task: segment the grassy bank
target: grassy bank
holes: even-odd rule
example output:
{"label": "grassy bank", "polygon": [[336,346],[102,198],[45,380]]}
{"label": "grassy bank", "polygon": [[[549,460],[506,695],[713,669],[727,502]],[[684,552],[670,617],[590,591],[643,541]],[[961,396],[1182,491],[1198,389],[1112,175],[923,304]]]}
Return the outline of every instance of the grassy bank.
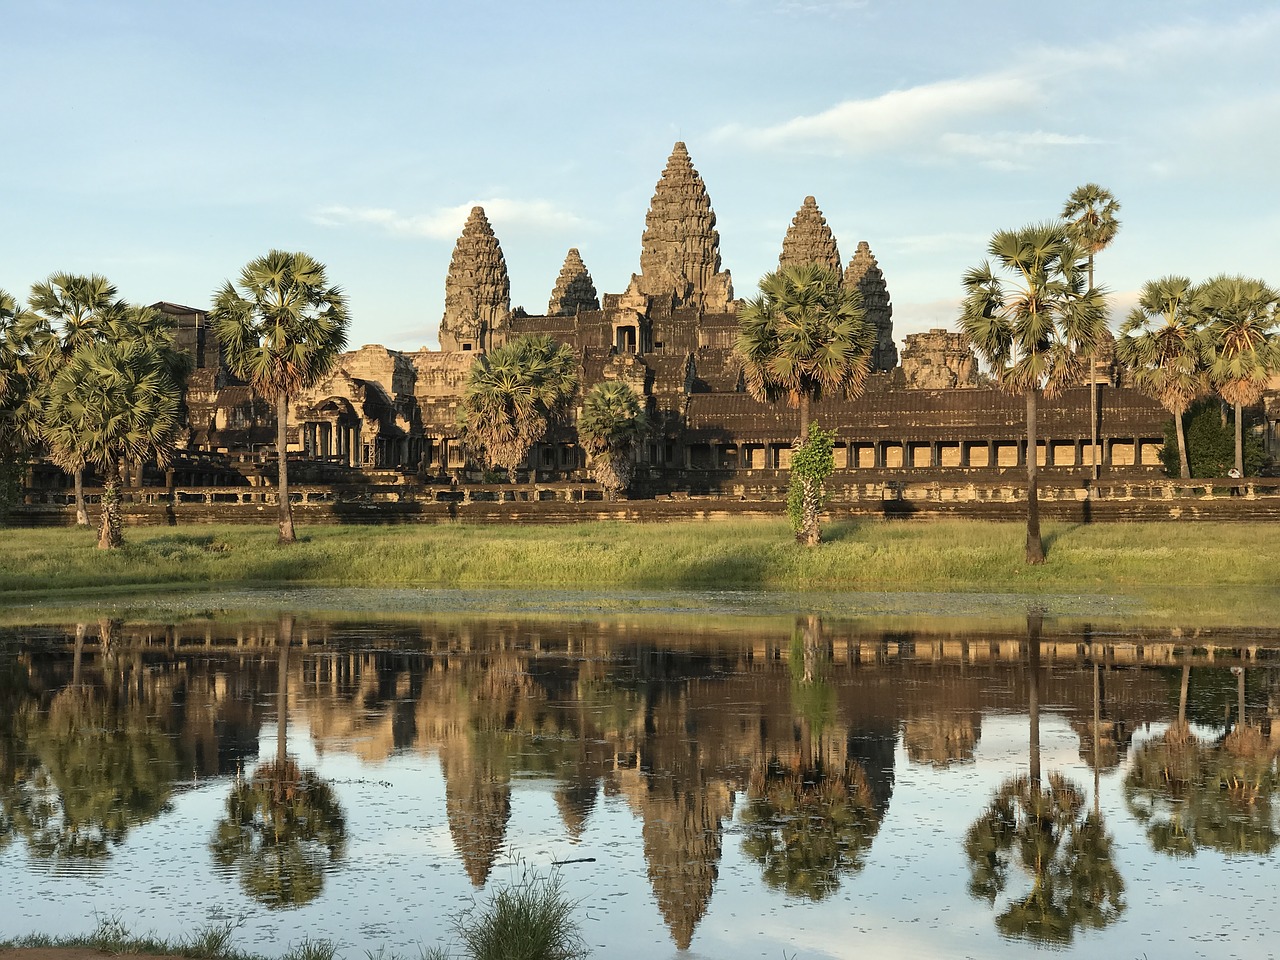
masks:
{"label": "grassy bank", "polygon": [[306,527],[294,547],[278,548],[273,527],[129,528],[127,546],[115,552],[97,551],[93,532],[73,529],[5,530],[0,535],[0,598],[13,601],[29,596],[174,585],[282,583],[358,586],[533,586],[572,588],[848,590],[873,589],[1012,592],[1097,592],[1179,588],[1273,587],[1280,569],[1280,537],[1267,525],[1213,524],[1047,525],[1048,563],[1032,568],[1022,562],[1024,530],[1021,524],[954,521],[915,523],[872,521],[829,525],[824,544],[811,551],[795,544],[781,521],[645,523],[594,522],[565,526],[456,525],[388,527]]}

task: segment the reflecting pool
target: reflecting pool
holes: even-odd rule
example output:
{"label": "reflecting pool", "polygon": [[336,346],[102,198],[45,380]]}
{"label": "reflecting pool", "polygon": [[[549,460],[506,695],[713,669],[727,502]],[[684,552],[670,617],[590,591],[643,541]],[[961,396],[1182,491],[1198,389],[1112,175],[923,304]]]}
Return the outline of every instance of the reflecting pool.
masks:
{"label": "reflecting pool", "polygon": [[237,947],[276,954],[308,937],[334,940],[348,958],[382,950],[404,957],[451,938],[451,918],[527,870],[559,872],[595,957],[1022,957],[1031,945],[1087,957],[1252,957],[1280,931],[1277,787],[1280,633],[1271,628],[1201,631],[1106,627],[1023,607],[981,620],[806,613],[792,601],[687,596],[632,612],[614,596],[601,614],[584,595],[496,616],[456,596],[434,613],[378,610],[376,598],[331,616],[266,593],[210,603],[205,616],[109,615],[0,628],[0,933],[88,933],[106,916],[136,932],[178,937],[209,924],[232,923]]}

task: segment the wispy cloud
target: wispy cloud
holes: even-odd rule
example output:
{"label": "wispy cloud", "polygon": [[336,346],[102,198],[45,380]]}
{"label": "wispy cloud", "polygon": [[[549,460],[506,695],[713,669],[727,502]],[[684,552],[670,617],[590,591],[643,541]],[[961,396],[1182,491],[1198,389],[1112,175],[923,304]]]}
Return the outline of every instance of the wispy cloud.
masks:
{"label": "wispy cloud", "polygon": [[778,9],[787,14],[797,13],[809,15],[834,15],[850,11],[864,9],[869,6],[869,0],[778,0]]}
{"label": "wispy cloud", "polygon": [[1043,131],[1021,133],[1005,131],[983,134],[945,133],[939,137],[938,144],[948,155],[970,157],[991,168],[1001,170],[1027,169],[1037,157],[1047,149],[1099,144],[1101,140],[1083,135],[1066,135]]}
{"label": "wispy cloud", "polygon": [[[937,160],[960,160],[998,169],[1024,169],[1050,153],[1101,143],[1086,118],[1063,120],[1065,131],[1041,129],[1047,116],[1068,116],[1061,108],[1062,90],[1076,90],[1076,98],[1104,95],[1131,102],[1129,107],[1141,114],[1154,106],[1147,101],[1150,91],[1162,89],[1151,81],[1186,59],[1221,61],[1228,68],[1242,49],[1273,42],[1280,34],[1280,13],[1267,13],[1234,21],[1153,29],[1146,33],[1085,46],[1039,47],[1005,61],[998,70],[932,82],[864,98],[845,100],[823,110],[771,124],[730,123],[712,132],[716,138],[756,150],[786,149],[855,156],[913,148],[913,156]],[[1187,130],[1222,122],[1223,104],[1210,97],[1184,105],[1197,116],[1185,118]],[[1071,130],[1078,123],[1089,131]]]}
{"label": "wispy cloud", "polygon": [[454,239],[459,235],[473,206],[481,206],[497,232],[504,226],[518,226],[557,231],[581,227],[583,222],[579,217],[542,200],[517,200],[498,197],[470,202],[424,214],[408,214],[389,208],[356,208],[340,205],[331,205],[316,210],[310,217],[311,222],[324,226],[335,227],[362,225],[381,229],[393,234],[434,239]]}
{"label": "wispy cloud", "polygon": [[960,118],[996,113],[1033,104],[1040,98],[1035,83],[998,74],[982,77],[942,81],[893,91],[868,99],[848,100],[817,114],[798,117],[780,124],[755,128],[737,124],[724,126],[713,133],[716,137],[760,148],[835,145],[843,152],[860,153],[896,146],[953,127]]}

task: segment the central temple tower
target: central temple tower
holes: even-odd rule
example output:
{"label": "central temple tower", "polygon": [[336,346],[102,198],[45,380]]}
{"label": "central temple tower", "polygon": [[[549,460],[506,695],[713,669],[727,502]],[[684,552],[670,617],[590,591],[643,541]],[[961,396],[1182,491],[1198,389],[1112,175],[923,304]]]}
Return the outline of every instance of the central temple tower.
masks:
{"label": "central temple tower", "polygon": [[730,272],[720,270],[719,235],[715,228],[716,220],[704,183],[693,166],[684,142],[676,142],[652,198],[642,239],[640,274],[633,279],[633,284],[641,294],[659,299],[670,298],[673,307],[694,307],[704,312],[718,313],[730,311],[733,295]]}

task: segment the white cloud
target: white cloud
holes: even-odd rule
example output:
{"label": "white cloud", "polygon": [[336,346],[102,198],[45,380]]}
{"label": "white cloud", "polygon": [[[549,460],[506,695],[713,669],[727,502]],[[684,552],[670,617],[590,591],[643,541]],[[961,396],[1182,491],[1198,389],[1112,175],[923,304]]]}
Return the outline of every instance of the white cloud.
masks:
{"label": "white cloud", "polygon": [[[1048,152],[1104,142],[1086,133],[1023,129],[1023,119],[1039,124],[1046,115],[1058,115],[1062,90],[1076,90],[1078,98],[1105,96],[1128,102],[1138,113],[1152,109],[1143,92],[1162,87],[1151,82],[1163,75],[1177,81],[1180,63],[1216,64],[1219,69],[1238,68],[1242,60],[1252,60],[1280,34],[1280,13],[1267,13],[1223,24],[1208,22],[1164,28],[1089,46],[1036,47],[1006,61],[999,70],[893,90],[873,97],[844,100],[827,109],[774,124],[730,123],[712,132],[718,139],[761,150],[783,148],[855,156],[912,147],[916,157],[968,160],[996,169],[1025,169]],[[1185,104],[1181,128],[1192,132],[1235,123],[1234,115],[1253,115],[1257,111],[1233,111],[1210,95]],[[1273,112],[1270,93],[1257,97],[1265,118]]]}
{"label": "white cloud", "polygon": [[1048,149],[1099,144],[1101,140],[1083,135],[1069,135],[1037,130],[1023,133],[1007,131],[986,134],[956,133],[943,133],[938,140],[938,145],[947,154],[975,159],[985,166],[1000,170],[1026,169],[1031,166],[1035,158]]}
{"label": "white cloud", "polygon": [[1001,73],[987,76],[943,81],[889,92],[870,99],[848,100],[820,113],[796,118],[777,125],[757,128],[734,124],[722,127],[712,134],[718,138],[760,147],[834,144],[851,153],[864,153],[920,139],[931,139],[961,118],[990,114],[1032,105],[1041,97],[1037,85],[1031,80]]}
{"label": "white cloud", "polygon": [[523,226],[547,230],[562,230],[582,227],[583,221],[572,213],[559,209],[549,202],[540,200],[516,200],[498,197],[470,202],[424,214],[404,214],[390,208],[356,208],[340,205],[331,205],[315,211],[309,219],[316,224],[333,227],[364,225],[379,228],[396,235],[453,240],[459,235],[473,206],[481,206],[497,233],[505,226]]}

